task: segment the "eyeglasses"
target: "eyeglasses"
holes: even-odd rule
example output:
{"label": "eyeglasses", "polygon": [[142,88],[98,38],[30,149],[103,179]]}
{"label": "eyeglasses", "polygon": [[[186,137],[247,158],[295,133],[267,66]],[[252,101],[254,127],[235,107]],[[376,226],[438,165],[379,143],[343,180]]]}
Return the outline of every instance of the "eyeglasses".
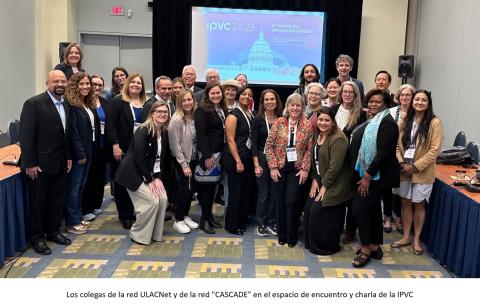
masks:
{"label": "eyeglasses", "polygon": [[410,93],[402,93],[398,96],[403,97],[410,97],[413,95]]}
{"label": "eyeglasses", "polygon": [[103,84],[92,83],[92,86],[97,87],[103,87]]}
{"label": "eyeglasses", "polygon": [[354,95],[354,92],[352,91],[343,91],[342,94],[345,95]]}
{"label": "eyeglasses", "polygon": [[322,93],[312,92],[308,92],[308,95],[317,96],[317,97],[322,95],[320,94]]}
{"label": "eyeglasses", "polygon": [[168,111],[160,110],[154,110],[154,114],[155,113],[163,115],[168,115]]}

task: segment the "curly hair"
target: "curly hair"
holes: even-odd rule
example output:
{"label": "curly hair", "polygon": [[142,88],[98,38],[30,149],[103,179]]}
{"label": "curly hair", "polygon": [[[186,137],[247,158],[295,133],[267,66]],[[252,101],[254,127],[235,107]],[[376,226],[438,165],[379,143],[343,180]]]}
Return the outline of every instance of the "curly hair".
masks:
{"label": "curly hair", "polygon": [[95,109],[96,105],[94,97],[93,90],[90,90],[87,96],[83,97],[80,94],[79,89],[79,85],[80,81],[87,78],[90,83],[90,78],[88,74],[84,72],[77,72],[69,79],[67,85],[66,89],[65,96],[71,106],[80,107],[86,106],[92,109]]}

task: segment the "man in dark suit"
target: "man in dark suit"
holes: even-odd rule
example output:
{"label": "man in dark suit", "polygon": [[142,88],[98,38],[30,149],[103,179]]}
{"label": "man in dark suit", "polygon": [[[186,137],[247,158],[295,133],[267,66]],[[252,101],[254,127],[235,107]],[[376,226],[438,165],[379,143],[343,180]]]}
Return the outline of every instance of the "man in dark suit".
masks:
{"label": "man in dark suit", "polygon": [[158,76],[155,81],[155,95],[150,98],[144,105],[142,116],[143,123],[148,117],[150,113],[150,110],[154,102],[159,101],[163,101],[167,104],[169,111],[169,120],[174,113],[176,108],[175,103],[176,101],[171,99],[172,95],[172,83],[171,79],[167,76]]}
{"label": "man in dark suit", "polygon": [[24,103],[20,118],[20,144],[22,152],[21,159],[21,165],[28,177],[28,192],[30,200],[30,217],[29,222],[30,240],[36,252],[43,255],[52,254],[51,250],[46,243],[45,239],[63,245],[71,245],[71,240],[65,237],[60,231],[64,208],[67,183],[67,174],[73,164],[70,155],[69,137],[70,129],[70,109],[68,103],[64,101],[63,95],[67,84],[66,76],[62,71],[54,70],[49,72],[46,83],[47,91],[29,99]]}

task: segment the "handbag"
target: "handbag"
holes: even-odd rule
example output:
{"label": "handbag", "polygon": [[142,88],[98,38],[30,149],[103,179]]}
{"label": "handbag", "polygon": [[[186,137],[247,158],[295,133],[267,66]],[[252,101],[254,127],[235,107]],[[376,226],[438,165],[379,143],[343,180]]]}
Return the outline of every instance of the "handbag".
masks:
{"label": "handbag", "polygon": [[[211,184],[219,182],[221,178],[221,165],[220,163],[221,153],[219,152],[212,154],[213,162],[213,166],[211,170],[205,169],[205,170],[201,167],[200,163],[195,167],[194,176],[194,180],[201,184]],[[201,155],[200,154],[200,159],[202,159]]]}
{"label": "handbag", "polygon": [[439,164],[458,164],[456,165],[465,164],[469,164],[473,163],[473,159],[468,151],[465,147],[458,146],[456,147],[451,147],[442,151],[437,158],[436,162]]}

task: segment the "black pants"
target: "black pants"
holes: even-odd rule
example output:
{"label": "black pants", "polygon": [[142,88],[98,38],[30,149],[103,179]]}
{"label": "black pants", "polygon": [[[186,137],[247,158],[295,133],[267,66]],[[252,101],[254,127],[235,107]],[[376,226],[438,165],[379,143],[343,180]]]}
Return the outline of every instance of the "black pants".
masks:
{"label": "black pants", "polygon": [[33,180],[27,177],[27,183],[30,206],[29,219],[28,223],[29,227],[28,229],[30,237],[30,241],[34,241],[45,238],[45,235],[53,235],[59,233],[60,231],[65,206],[67,186],[67,172],[61,172],[54,175],[46,175],[40,172],[37,179]]}
{"label": "black pants", "polygon": [[324,207],[321,202],[315,202],[313,198],[309,198],[306,203],[304,209],[304,216],[303,221],[305,246],[311,253],[321,255],[330,255],[340,251],[340,237],[342,232],[345,215],[346,203],[344,202],[335,206]]}
{"label": "black pants", "polygon": [[263,170],[263,174],[259,177],[256,177],[257,191],[257,196],[256,217],[258,225],[265,224],[269,225],[276,222],[276,213],[275,202],[273,199],[273,192],[271,191],[272,185],[272,181],[269,169],[265,155],[263,152],[259,152],[259,163]]}
{"label": "black pants", "polygon": [[392,202],[393,208],[392,206],[393,214],[397,215],[395,216],[401,218],[401,200],[399,195],[398,194],[394,194],[393,197],[393,204]]}
{"label": "black pants", "polygon": [[393,196],[391,188],[387,188],[382,191],[383,211],[383,215],[386,216],[391,217],[392,215]]}
{"label": "black pants", "polygon": [[82,198],[82,212],[84,215],[89,213],[93,213],[93,209],[100,209],[103,201],[105,181],[106,169],[108,161],[107,150],[95,150],[92,161],[90,167]]}
{"label": "black pants", "polygon": [[279,241],[294,243],[297,241],[298,235],[298,229],[300,213],[300,209],[299,194],[300,190],[299,177],[295,175],[299,172],[294,167],[292,163],[287,163],[280,171],[281,176],[276,184],[274,181],[272,189],[275,193],[275,196],[277,212],[277,234]]}
{"label": "black pants", "polygon": [[[190,210],[191,204],[192,195],[195,191],[196,186],[193,175],[189,178],[184,175],[183,170],[180,164],[175,161],[175,167],[177,174],[176,181],[178,182],[175,188],[177,189],[176,191],[177,195],[176,200],[175,221],[183,221],[184,217],[188,215]],[[197,164],[198,163],[194,160],[190,162],[189,166],[192,172],[193,173]]]}
{"label": "black pants", "polygon": [[225,220],[225,226],[226,230],[233,231],[246,228],[250,206],[253,202],[253,197],[255,182],[253,160],[252,158],[242,158],[241,160],[244,166],[244,170],[242,173],[238,173],[236,169],[236,164],[232,156],[228,153],[225,158],[224,162],[228,175],[228,188],[229,190],[228,203]]}
{"label": "black pants", "polygon": [[[132,220],[135,218],[134,213],[134,209],[133,204],[127,191],[125,187],[113,181],[114,187],[113,195],[114,195],[117,210],[120,221]],[[120,163],[114,159],[111,162],[111,166],[112,172],[111,176],[114,181],[116,172],[116,171]]]}
{"label": "black pants", "polygon": [[347,208],[347,213],[346,217],[345,230],[350,234],[353,236],[355,236],[358,227],[353,214],[352,209],[352,200],[351,200],[346,204]]}
{"label": "black pants", "polygon": [[358,226],[360,240],[361,244],[365,246],[371,244],[383,244],[383,234],[382,211],[380,198],[383,192],[374,182],[370,182],[369,193],[366,197],[362,197],[357,193],[353,200],[352,207],[352,211]]}

